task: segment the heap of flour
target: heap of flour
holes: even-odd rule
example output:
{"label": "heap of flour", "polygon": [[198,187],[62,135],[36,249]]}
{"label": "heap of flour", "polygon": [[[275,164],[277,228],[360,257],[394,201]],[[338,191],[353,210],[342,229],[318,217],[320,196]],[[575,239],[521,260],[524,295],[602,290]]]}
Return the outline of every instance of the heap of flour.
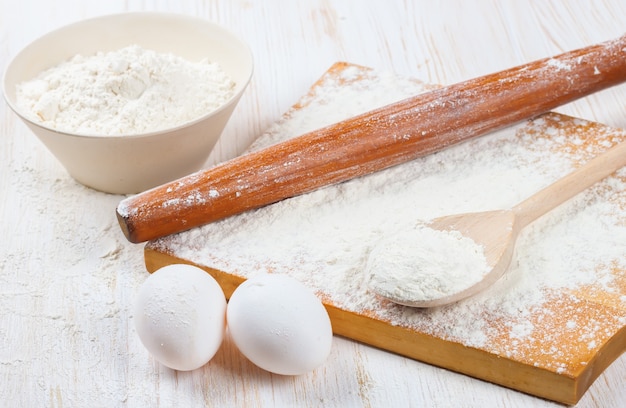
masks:
{"label": "heap of flour", "polygon": [[454,230],[446,231],[433,229],[423,225],[412,227],[384,236],[373,247],[365,267],[365,272],[368,286],[376,293],[402,304],[411,304],[415,302],[426,302],[444,298],[459,293],[480,282],[490,269],[484,254],[484,248],[471,239]]}
{"label": "heap of flour", "polygon": [[135,44],[115,51],[98,53],[91,56],[77,55],[66,61],[43,72],[34,79],[18,84],[16,91],[17,104],[29,119],[53,129],[72,133],[96,135],[129,135],[156,131],[181,125],[198,118],[220,107],[234,94],[235,84],[217,63],[207,61],[191,62],[175,55],[147,50]]}

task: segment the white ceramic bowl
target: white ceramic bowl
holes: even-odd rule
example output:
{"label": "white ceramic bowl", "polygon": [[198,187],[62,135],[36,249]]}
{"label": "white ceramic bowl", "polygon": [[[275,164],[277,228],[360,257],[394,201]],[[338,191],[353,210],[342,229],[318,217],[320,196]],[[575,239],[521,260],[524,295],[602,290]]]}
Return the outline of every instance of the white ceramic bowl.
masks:
{"label": "white ceramic bowl", "polygon": [[[202,168],[250,80],[253,69],[253,60],[249,47],[224,28],[204,20],[187,16],[144,12],[110,15],[78,22],[56,30],[36,40],[16,55],[4,73],[3,90],[8,104],[63,165],[71,176],[84,185],[106,192],[120,194],[136,193],[181,177]],[[39,73],[68,59],[77,54],[91,55],[97,52],[114,51],[133,44],[159,52],[168,52],[192,61],[204,59],[218,63],[236,83],[234,95],[220,108],[192,121],[171,129],[135,135],[101,136],[60,132],[30,120],[21,112],[16,103],[16,84],[36,77]]]}

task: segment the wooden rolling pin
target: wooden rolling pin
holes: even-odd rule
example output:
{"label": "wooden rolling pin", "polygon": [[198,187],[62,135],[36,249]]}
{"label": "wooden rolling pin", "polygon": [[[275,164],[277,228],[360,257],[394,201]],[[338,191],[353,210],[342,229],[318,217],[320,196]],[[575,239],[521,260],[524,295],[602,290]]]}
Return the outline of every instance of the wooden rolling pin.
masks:
{"label": "wooden rolling pin", "polygon": [[532,117],[579,98],[620,83],[626,80],[626,35],[615,40],[565,53],[418,95],[289,140],[256,152],[243,155],[210,169],[198,172],[123,200],[117,206],[117,216],[121,227],[128,240],[135,243],[146,241],[182,231],[307,192],[328,185],[371,173],[399,164]]}

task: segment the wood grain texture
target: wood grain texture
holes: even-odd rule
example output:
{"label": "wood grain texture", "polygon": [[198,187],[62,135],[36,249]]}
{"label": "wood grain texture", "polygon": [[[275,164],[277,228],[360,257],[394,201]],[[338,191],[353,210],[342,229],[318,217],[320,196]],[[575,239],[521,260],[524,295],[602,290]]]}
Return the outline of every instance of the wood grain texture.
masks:
{"label": "wood grain texture", "polygon": [[[47,407],[89,406],[94,407],[282,407],[289,406],[318,407],[456,406],[465,407],[555,407],[559,405],[337,337],[328,363],[313,374],[295,378],[270,375],[247,362],[228,340],[206,368],[187,373],[175,373],[152,360],[135,336],[131,302],[146,276],[142,247],[129,244],[120,232],[113,212],[121,197],[94,192],[75,183],[30,132],[0,103],[0,257],[0,406]],[[185,0],[170,2],[155,0],[113,0],[98,2],[67,0],[52,1],[0,1],[0,63],[2,67],[27,43],[52,29],[84,18],[125,11],[169,11],[203,17],[229,27],[250,43],[255,59],[254,78],[206,166],[234,158],[286,110],[333,61],[349,61],[441,84],[450,84],[623,35],[626,3],[621,0],[469,1],[329,1]],[[626,88],[619,86],[560,108],[560,112],[626,129]],[[599,377],[577,406],[582,407],[622,407],[626,400],[626,356],[622,356]]]}

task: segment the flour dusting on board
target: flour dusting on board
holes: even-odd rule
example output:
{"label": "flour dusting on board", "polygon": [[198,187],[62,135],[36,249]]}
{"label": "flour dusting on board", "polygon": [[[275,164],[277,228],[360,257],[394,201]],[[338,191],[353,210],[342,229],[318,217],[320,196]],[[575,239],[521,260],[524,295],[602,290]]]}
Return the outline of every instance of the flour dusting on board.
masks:
{"label": "flour dusting on board", "polygon": [[[459,213],[509,208],[566,174],[581,163],[626,138],[626,133],[600,125],[555,114],[547,114],[537,119],[374,174],[306,194],[153,242],[148,247],[245,278],[261,272],[290,274],[318,292],[325,302],[341,309],[365,315],[397,325],[563,373],[578,369],[572,362],[583,360],[626,323],[626,177],[623,169],[530,225],[520,235],[511,266],[505,276],[485,292],[456,304],[433,309],[417,309],[396,305],[373,294],[364,282],[364,272],[369,253],[381,237],[436,217]],[[253,144],[253,151],[426,90],[426,84],[358,67],[351,66],[323,77],[303,100]],[[593,309],[598,297],[614,306],[611,314]]]}

